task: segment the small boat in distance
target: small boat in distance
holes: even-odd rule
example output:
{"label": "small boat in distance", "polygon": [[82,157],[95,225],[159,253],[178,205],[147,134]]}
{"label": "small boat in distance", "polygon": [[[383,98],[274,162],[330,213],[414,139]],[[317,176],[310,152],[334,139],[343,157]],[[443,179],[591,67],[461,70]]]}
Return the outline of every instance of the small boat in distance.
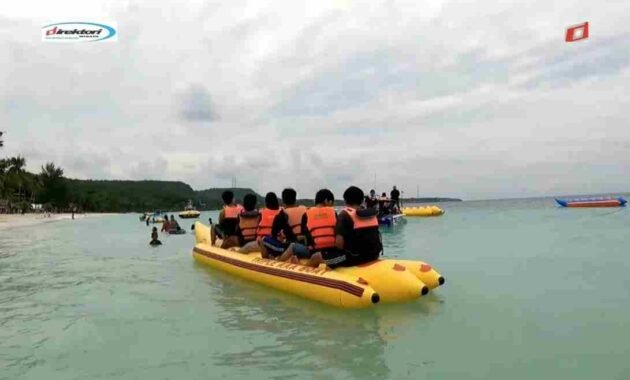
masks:
{"label": "small boat in distance", "polygon": [[378,221],[380,226],[384,226],[391,227],[396,226],[405,222],[407,222],[406,221],[403,214],[386,214],[388,215],[383,215],[378,217]]}
{"label": "small boat in distance", "polygon": [[185,210],[179,213],[179,217],[184,219],[191,218],[197,218],[200,216],[200,212],[195,209],[192,205],[192,201],[189,201],[186,207],[185,206]]}
{"label": "small boat in distance", "polygon": [[623,207],[627,205],[627,200],[621,197],[615,198],[594,197],[592,198],[560,199],[554,199],[561,207],[587,208],[585,207]]}

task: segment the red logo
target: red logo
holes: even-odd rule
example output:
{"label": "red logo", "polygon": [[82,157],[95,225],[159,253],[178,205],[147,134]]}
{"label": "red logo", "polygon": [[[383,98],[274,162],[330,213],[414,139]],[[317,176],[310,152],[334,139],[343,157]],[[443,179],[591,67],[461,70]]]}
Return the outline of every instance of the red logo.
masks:
{"label": "red logo", "polygon": [[51,29],[46,31],[46,35],[52,35],[56,34],[57,30],[57,27],[55,27]]}
{"label": "red logo", "polygon": [[588,38],[589,34],[589,22],[584,22],[584,23],[567,28],[565,38],[565,42],[573,42],[581,40]]}

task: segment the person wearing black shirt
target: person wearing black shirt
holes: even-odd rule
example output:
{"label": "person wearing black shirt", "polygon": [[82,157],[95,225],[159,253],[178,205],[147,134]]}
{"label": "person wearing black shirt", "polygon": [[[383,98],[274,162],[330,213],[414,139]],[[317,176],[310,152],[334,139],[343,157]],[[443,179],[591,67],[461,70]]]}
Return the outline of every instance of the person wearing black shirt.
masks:
{"label": "person wearing black shirt", "polygon": [[288,248],[291,243],[296,243],[304,237],[301,234],[301,221],[307,209],[303,206],[296,205],[297,192],[292,188],[287,188],[282,191],[282,199],[284,207],[280,213],[274,217],[272,226],[271,235],[264,237],[261,242],[260,246],[261,250],[261,254],[263,258],[272,257],[276,257],[282,254]]}
{"label": "person wearing black shirt", "polygon": [[375,190],[371,189],[370,192],[369,196],[366,196],[365,200],[366,208],[372,208],[376,209],[378,206],[379,201],[377,197],[376,196]]}
{"label": "person wearing black shirt", "polygon": [[399,210],[400,208],[400,194],[399,190],[397,190],[396,186],[393,186],[393,188],[390,194],[391,202],[391,206],[393,209],[395,205]]}
{"label": "person wearing black shirt", "polygon": [[364,197],[363,191],[353,185],[344,192],[344,200],[346,204],[346,208],[339,213],[336,228],[336,245],[338,249],[346,253],[346,260],[340,265],[345,266],[351,266],[360,264],[378,259],[383,249],[375,209],[361,209],[360,205]]}

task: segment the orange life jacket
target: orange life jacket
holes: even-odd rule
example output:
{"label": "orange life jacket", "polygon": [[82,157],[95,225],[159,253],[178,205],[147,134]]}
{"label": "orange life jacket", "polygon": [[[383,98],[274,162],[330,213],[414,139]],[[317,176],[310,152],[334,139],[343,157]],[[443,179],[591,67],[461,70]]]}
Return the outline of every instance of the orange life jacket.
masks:
{"label": "orange life jacket", "polygon": [[307,227],[310,234],[313,239],[313,249],[316,250],[331,248],[335,247],[336,237],[335,231],[336,221],[336,215],[334,207],[312,207],[306,211],[307,219]]}
{"label": "orange life jacket", "polygon": [[223,207],[224,213],[224,218],[229,219],[234,219],[238,218],[239,214],[243,210],[242,206],[238,205],[231,206],[227,205]]}
{"label": "orange life jacket", "polygon": [[353,222],[354,230],[366,228],[378,228],[378,220],[375,214],[367,217],[362,217],[357,215],[357,210],[348,207],[343,210],[351,217]]}
{"label": "orange life jacket", "polygon": [[284,210],[288,217],[288,224],[291,229],[296,236],[301,235],[301,221],[304,214],[308,209],[304,206],[298,206],[294,207],[286,208]]}
{"label": "orange life jacket", "polygon": [[266,236],[271,235],[273,222],[276,215],[278,215],[282,209],[280,208],[276,210],[268,209],[269,208],[264,208],[261,213],[261,219],[256,233],[258,241],[259,240]]}
{"label": "orange life jacket", "polygon": [[257,212],[246,212],[242,211],[239,215],[239,229],[245,243],[256,240],[258,225],[259,227],[260,214],[255,210]]}

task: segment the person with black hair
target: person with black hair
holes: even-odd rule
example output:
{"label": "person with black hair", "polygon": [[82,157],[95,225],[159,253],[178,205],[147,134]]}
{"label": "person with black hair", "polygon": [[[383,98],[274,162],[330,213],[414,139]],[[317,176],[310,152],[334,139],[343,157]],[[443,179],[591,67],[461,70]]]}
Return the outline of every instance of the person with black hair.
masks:
{"label": "person with black hair", "polygon": [[321,264],[325,264],[332,268],[338,266],[346,259],[345,254],[336,249],[335,227],[337,222],[337,216],[334,207],[334,195],[329,189],[321,189],[316,193],[315,200],[316,205],[306,211],[302,218],[301,225],[302,233],[306,239],[307,246],[297,243],[292,243],[288,248],[277,260],[284,261],[290,260],[296,262],[298,258],[308,258],[308,266],[316,267]]}
{"label": "person with black hair", "polygon": [[214,245],[217,237],[223,239],[221,248],[227,248],[239,245],[238,244],[238,238],[236,234],[236,229],[238,222],[238,216],[243,208],[234,202],[234,193],[229,190],[225,190],[221,196],[224,203],[223,210],[220,211],[219,216],[219,221],[217,225],[212,226],[211,231],[211,244]]}
{"label": "person with black hair", "polygon": [[165,213],[164,220],[162,223],[161,231],[159,232],[164,232],[169,233],[167,232],[171,229],[170,222],[168,217]]}
{"label": "person with black hair", "polygon": [[365,204],[367,208],[372,208],[376,209],[379,201],[377,197],[374,189],[372,189],[369,194],[370,195],[365,197]]}
{"label": "person with black hair", "polygon": [[291,243],[296,243],[300,241],[305,241],[301,231],[301,219],[308,209],[304,206],[300,206],[296,205],[297,194],[295,190],[291,188],[285,188],[281,194],[284,207],[274,218],[270,235],[262,238],[260,245],[262,258],[275,257],[280,255],[286,251]]}
{"label": "person with black hair", "polygon": [[245,195],[243,202],[243,208],[238,217],[238,224],[237,233],[239,241],[239,246],[243,247],[252,242],[256,244],[256,236],[261,216],[257,208],[257,196],[251,193]]}
{"label": "person with black hair", "polygon": [[395,208],[400,209],[400,191],[395,187],[397,186],[393,186],[393,188],[391,192],[390,191],[391,203],[391,208],[393,209]]}
{"label": "person with black hair", "polygon": [[271,231],[274,218],[281,212],[278,199],[274,192],[268,192],[265,197],[265,206],[260,213],[260,218],[256,232],[256,240],[246,244],[239,249],[239,252],[243,253],[247,253],[259,250],[260,249],[259,245],[263,238],[271,234]]}
{"label": "person with black hair", "polygon": [[162,244],[160,240],[158,238],[158,232],[157,227],[153,227],[152,230],[150,245],[153,246],[161,245]]}
{"label": "person with black hair", "polygon": [[379,207],[378,211],[379,215],[379,216],[391,214],[390,205],[390,199],[386,198],[388,197],[384,191],[378,201]]}
{"label": "person with black hair", "polygon": [[[182,229],[181,228],[177,221],[175,220],[174,215],[171,215],[170,217],[170,221],[168,225],[168,229],[167,232],[174,231],[179,231]],[[168,215],[165,215],[165,221],[168,220]]]}
{"label": "person with black hair", "polygon": [[350,186],[344,193],[345,208],[339,213],[335,230],[336,234],[336,248],[346,253],[346,260],[341,264],[344,266],[351,266],[360,264],[378,259],[383,249],[381,237],[379,229],[376,210],[372,208],[362,209],[361,204],[364,198],[364,194],[362,190],[355,186]]}

